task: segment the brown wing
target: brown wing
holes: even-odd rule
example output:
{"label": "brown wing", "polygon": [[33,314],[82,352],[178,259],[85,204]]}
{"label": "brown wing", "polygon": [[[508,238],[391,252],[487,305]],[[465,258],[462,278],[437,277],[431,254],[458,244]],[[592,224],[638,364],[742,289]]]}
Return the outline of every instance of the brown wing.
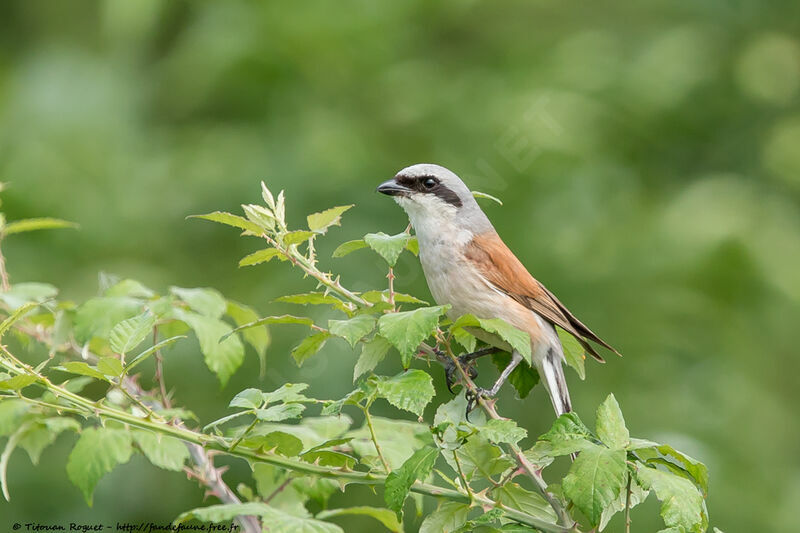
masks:
{"label": "brown wing", "polygon": [[547,289],[531,275],[494,231],[475,236],[467,246],[465,254],[477,267],[486,280],[498,289],[553,324],[558,326],[571,334],[580,342],[587,352],[600,362],[605,361],[587,341],[590,340],[599,344],[620,355],[618,351],[601,339],[578,319]]}

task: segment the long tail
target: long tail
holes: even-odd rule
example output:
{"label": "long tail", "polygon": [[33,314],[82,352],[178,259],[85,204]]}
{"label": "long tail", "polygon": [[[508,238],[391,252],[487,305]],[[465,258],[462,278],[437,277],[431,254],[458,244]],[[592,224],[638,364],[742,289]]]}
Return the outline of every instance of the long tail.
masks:
{"label": "long tail", "polygon": [[548,351],[546,357],[539,361],[535,362],[542,381],[548,392],[553,406],[557,416],[573,411],[562,364],[562,357],[552,346]]}

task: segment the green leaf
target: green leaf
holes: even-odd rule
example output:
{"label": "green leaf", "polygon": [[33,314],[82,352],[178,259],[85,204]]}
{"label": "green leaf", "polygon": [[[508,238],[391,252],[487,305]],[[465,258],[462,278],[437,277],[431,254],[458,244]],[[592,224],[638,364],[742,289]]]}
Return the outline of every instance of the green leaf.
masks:
{"label": "green leaf", "polygon": [[354,317],[346,320],[329,320],[328,326],[331,334],[344,338],[354,348],[357,343],[374,329],[376,321],[375,317],[368,315],[358,315]]}
{"label": "green leaf", "polygon": [[499,502],[507,506],[548,522],[555,523],[557,518],[552,508],[543,497],[537,493],[526,490],[516,483],[508,482],[492,491],[492,496]]}
{"label": "green leaf", "polygon": [[395,346],[400,352],[404,368],[408,366],[419,345],[435,331],[438,325],[440,317],[445,313],[449,306],[423,307],[412,311],[385,314],[381,316],[378,323],[380,334]]}
{"label": "green leaf", "polygon": [[410,235],[406,233],[402,233],[390,236],[382,232],[377,233],[370,233],[364,236],[364,242],[377,253],[392,267],[396,264],[397,259],[408,243]]}
{"label": "green leaf", "polygon": [[30,302],[22,305],[18,308],[0,324],[0,338],[19,320],[25,316],[28,312],[37,307],[39,304],[34,302]]}
{"label": "green leaf", "polygon": [[462,527],[466,522],[470,509],[470,505],[456,502],[445,501],[441,503],[438,509],[426,517],[420,526],[419,533],[450,533]]}
{"label": "green leaf", "polygon": [[334,225],[341,226],[341,215],[355,205],[352,204],[350,205],[333,207],[318,213],[311,214],[307,216],[307,221],[309,229],[315,232],[325,234],[328,228]]}
{"label": "green leaf", "polygon": [[76,339],[79,343],[85,343],[95,337],[107,339],[113,327],[124,320],[140,314],[143,306],[140,300],[128,297],[98,297],[86,301],[77,309],[74,322],[74,332]]}
{"label": "green leaf", "polygon": [[125,463],[130,459],[132,451],[131,435],[128,431],[115,429],[89,428],[83,430],[81,436],[69,456],[66,468],[69,479],[82,491],[88,505],[92,505],[92,497],[95,486],[101,478],[119,464]]}
{"label": "green leaf", "polygon": [[263,503],[249,502],[247,503],[214,505],[209,507],[199,508],[183,513],[174,521],[178,523],[184,523],[192,519],[204,522],[229,522],[237,516],[244,515],[252,515],[261,517],[264,524],[268,525],[270,533],[343,533],[342,529],[337,525],[306,517],[299,517],[269,506]]}
{"label": "green leaf", "polygon": [[258,409],[255,411],[258,419],[264,422],[275,422],[293,418],[299,418],[305,409],[305,405],[298,403],[288,403],[286,404],[279,404],[263,409]]}
{"label": "green leaf", "polygon": [[414,256],[419,256],[419,242],[417,236],[411,236],[408,242],[407,241],[406,249],[410,251]]}
{"label": "green leaf", "polygon": [[619,406],[613,394],[609,394],[605,401],[600,405],[597,411],[597,434],[602,442],[612,449],[624,449],[630,443],[630,435],[625,425],[625,422]]}
{"label": "green leaf", "polygon": [[0,455],[0,488],[7,502],[10,501],[10,495],[8,490],[7,477],[7,469],[10,457],[22,436],[29,428],[31,424],[24,424],[15,430],[9,438],[3,451]]}
{"label": "green leaf", "polygon": [[595,526],[599,524],[603,510],[614,502],[625,488],[627,479],[626,454],[625,450],[612,450],[602,446],[592,445],[582,449],[563,482],[564,495],[572,501],[575,505],[589,520],[591,525]]}
{"label": "green leaf", "polygon": [[575,337],[561,328],[556,326],[557,333],[562,346],[566,363],[577,372],[581,380],[585,380],[585,349]]}
{"label": "green leaf", "polygon": [[276,257],[282,258],[280,251],[275,248],[267,248],[252,253],[242,258],[238,264],[239,267],[252,266],[267,262]]}
{"label": "green leaf", "polygon": [[181,471],[185,462],[189,459],[190,455],[187,446],[182,442],[176,438],[147,431],[139,430],[132,431],[133,439],[147,458],[153,465],[166,470],[177,471]]}
{"label": "green leaf", "polygon": [[4,292],[0,292],[0,301],[4,302],[13,312],[27,303],[31,302],[42,303],[57,296],[58,290],[52,285],[41,283],[20,283],[12,285],[11,289]]}
{"label": "green leaf", "polygon": [[515,445],[527,436],[527,432],[524,428],[520,428],[513,420],[503,419],[493,419],[488,421],[484,427],[480,428],[480,432],[489,440],[496,443],[507,443]]}
{"label": "green leaf", "polygon": [[254,204],[243,204],[242,207],[248,220],[256,225],[259,229],[253,233],[260,235],[266,231],[270,231],[274,230],[275,224],[275,216],[272,211],[262,206]]}
{"label": "green leaf", "polygon": [[500,318],[490,319],[481,319],[471,314],[467,314],[458,318],[450,327],[451,331],[460,328],[471,328],[476,327],[498,336],[521,354],[530,365],[531,362],[531,343],[529,334],[518,329]]}
{"label": "green leaf", "polygon": [[[615,501],[603,510],[599,526],[599,531],[604,530],[606,526],[615,513],[624,511],[628,497],[626,487]],[[647,498],[649,491],[642,488],[634,476],[631,480],[630,509],[641,503]]]}
{"label": "green leaf", "polygon": [[343,302],[338,298],[330,294],[319,292],[313,292],[309,293],[281,296],[274,301],[280,302],[304,305],[331,305],[335,308],[343,311],[346,309]]}
{"label": "green leaf", "polygon": [[[488,479],[503,472],[516,464],[511,458],[505,455],[499,447],[491,443],[479,434],[470,436],[465,444],[456,450],[461,462],[462,471],[469,482],[478,476]],[[444,457],[450,462],[446,453]]]}
{"label": "green leaf", "polygon": [[709,524],[703,496],[691,481],[668,472],[646,467],[640,467],[637,472],[637,477],[643,488],[654,491],[658,499],[662,502],[661,515],[667,527],[673,527],[692,532],[703,533]]}
{"label": "green leaf", "polygon": [[11,390],[15,391],[20,390],[32,384],[38,380],[35,376],[24,374],[22,374],[0,381],[0,390]]}
{"label": "green leaf", "polygon": [[113,285],[104,291],[103,295],[109,297],[129,297],[134,298],[149,299],[156,296],[155,292],[136,280],[130,279],[124,279]]}
{"label": "green leaf", "polygon": [[362,249],[367,247],[366,242],[362,239],[358,239],[345,242],[338,246],[334,251],[332,255],[333,258],[340,258],[345,256],[356,250]]}
{"label": "green leaf", "polygon": [[689,474],[700,487],[704,495],[708,493],[708,482],[709,476],[707,467],[701,462],[679,451],[668,445],[657,445],[656,450],[666,457],[672,458],[680,463],[685,471]]}
{"label": "green leaf", "polygon": [[208,288],[190,288],[170,287],[170,292],[185,302],[193,310],[202,315],[213,318],[218,319],[227,311],[227,303],[225,299],[217,290]]}
{"label": "green leaf", "polygon": [[323,331],[314,334],[307,337],[298,345],[292,350],[291,354],[298,366],[302,366],[305,360],[319,352],[324,346],[330,335],[328,332]]}
{"label": "green leaf", "polygon": [[372,371],[385,357],[391,347],[391,343],[387,340],[379,335],[375,335],[372,339],[364,343],[360,356],[354,368],[353,382],[354,382],[363,374]]}
{"label": "green leaf", "polygon": [[487,199],[495,202],[502,206],[503,202],[496,197],[486,193],[478,191],[471,191],[473,196],[477,199]]}
{"label": "green leaf", "polygon": [[[255,350],[258,356],[260,365],[260,374],[263,378],[266,370],[266,352],[271,340],[268,328],[264,327],[249,328],[243,331],[242,335],[245,341],[251,345]],[[226,313],[233,319],[237,326],[240,326],[258,320],[259,317],[255,310],[245,305],[232,301],[228,300]]]}
{"label": "green leaf", "polygon": [[[368,291],[361,294],[362,299],[374,304],[381,302],[388,302],[388,298],[389,294],[388,290],[380,291],[376,290]],[[427,305],[427,302],[410,295],[397,292],[393,293],[395,302],[400,303],[411,303]]]}
{"label": "green leaf", "polygon": [[195,218],[207,220],[239,228],[260,235],[263,231],[260,226],[242,217],[225,212],[216,211],[212,213],[201,215],[192,215],[186,218]]}
{"label": "green leaf", "polygon": [[309,385],[305,383],[286,383],[274,391],[263,393],[266,403],[285,402],[283,403],[304,401],[308,399],[301,393],[309,387]]}
{"label": "green leaf", "polygon": [[18,233],[48,229],[73,228],[78,228],[78,224],[54,218],[30,218],[11,222],[5,225],[2,229],[2,234],[6,236]]}
{"label": "green leaf", "polygon": [[67,417],[53,417],[37,421],[24,431],[18,444],[27,452],[33,464],[37,465],[42,452],[47,446],[51,445],[62,432],[68,430],[78,432],[81,428],[80,424],[75,420]]}
{"label": "green leaf", "polygon": [[343,453],[330,450],[312,450],[301,455],[300,457],[303,461],[314,464],[327,467],[351,469],[357,462],[355,458],[349,455]]}
{"label": "green leaf", "polygon": [[388,508],[392,510],[401,518],[403,505],[412,485],[418,480],[424,480],[431,472],[439,453],[438,449],[431,447],[425,447],[418,450],[397,469],[388,474],[385,484],[384,498]]}
{"label": "green leaf", "polygon": [[114,326],[111,331],[109,337],[110,346],[114,352],[123,356],[143,342],[152,332],[155,322],[155,316],[148,310],[138,316],[124,320]]}
{"label": "green leaf", "polygon": [[540,442],[546,443],[548,453],[554,457],[571,454],[594,446],[593,442],[593,436],[587,427],[581,422],[576,413],[572,412],[561,415],[557,418],[548,432],[539,437]]}
{"label": "green leaf", "polygon": [[[298,324],[312,326],[313,324],[313,320],[306,317],[298,317],[290,315],[282,315],[280,316],[268,316],[239,326],[232,330],[227,336],[231,335],[235,333],[268,324]],[[220,341],[225,339],[224,336]]]}
{"label": "green leaf", "polygon": [[107,376],[119,377],[123,372],[123,368],[121,362],[117,359],[113,357],[102,357],[98,362],[97,369],[102,373]]}
{"label": "green leaf", "polygon": [[[540,378],[538,372],[534,368],[527,364],[519,364],[509,375],[508,380],[517,392],[518,397],[522,399],[526,398],[535,385],[539,382]],[[507,367],[511,360],[511,354],[504,352],[499,352],[491,355],[492,361],[499,371],[503,370]],[[465,331],[461,329],[456,331]]]}
{"label": "green leaf", "polygon": [[74,361],[64,362],[61,368],[66,371],[75,374],[83,375],[99,379],[104,381],[108,381],[108,378],[101,372],[84,362]]}
{"label": "green leaf", "polygon": [[210,370],[216,374],[223,388],[230,377],[242,364],[244,357],[244,347],[238,335],[233,335],[230,325],[218,319],[178,309],[174,309],[175,316],[189,325],[197,336],[206,364]]}
{"label": "green leaf", "polygon": [[247,438],[241,443],[245,446],[263,450],[267,452],[275,452],[288,457],[292,457],[297,455],[303,450],[303,443],[298,437],[282,431],[273,431],[263,435]]}
{"label": "green leaf", "polygon": [[263,394],[260,390],[253,388],[248,388],[236,394],[229,404],[229,407],[239,407],[247,409],[255,409],[260,408],[264,400]]}
{"label": "green leaf", "polygon": [[335,509],[323,511],[315,516],[319,519],[326,519],[346,515],[362,515],[371,517],[379,521],[388,529],[393,532],[402,533],[402,527],[394,513],[388,509],[365,506],[358,506],[347,508]]}
{"label": "green leaf", "polygon": [[16,399],[4,399],[0,401],[0,437],[12,434],[22,423],[29,410],[28,404],[24,400]]}
{"label": "green leaf", "polygon": [[134,367],[142,362],[155,352],[177,341],[178,340],[186,337],[182,335],[178,335],[164,340],[145,350],[138,355],[125,367],[124,372],[127,373]]}
{"label": "green leaf", "polygon": [[286,246],[295,245],[300,244],[308,240],[316,234],[312,231],[301,230],[297,230],[286,233],[283,237],[283,241]]}
{"label": "green leaf", "polygon": [[379,381],[377,387],[378,395],[396,407],[413,413],[421,417],[425,407],[431,400],[435,393],[431,376],[422,370],[413,369],[401,373],[389,379]]}

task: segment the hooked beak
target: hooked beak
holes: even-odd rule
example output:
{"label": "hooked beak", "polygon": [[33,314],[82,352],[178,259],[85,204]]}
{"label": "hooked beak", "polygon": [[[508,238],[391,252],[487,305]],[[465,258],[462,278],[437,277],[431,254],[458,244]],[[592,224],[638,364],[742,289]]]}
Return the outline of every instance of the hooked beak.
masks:
{"label": "hooked beak", "polygon": [[397,183],[394,179],[390,179],[379,185],[376,190],[381,193],[391,196],[403,196],[411,191],[407,188]]}

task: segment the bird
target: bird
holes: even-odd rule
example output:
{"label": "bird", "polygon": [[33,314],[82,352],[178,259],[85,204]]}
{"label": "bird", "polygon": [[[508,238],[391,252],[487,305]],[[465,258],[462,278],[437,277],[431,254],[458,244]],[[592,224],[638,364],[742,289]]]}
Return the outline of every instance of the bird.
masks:
{"label": "bird", "polygon": [[[555,412],[558,417],[573,410],[563,368],[564,352],[555,327],[561,328],[576,338],[585,351],[600,362],[605,360],[589,342],[593,342],[619,355],[618,351],[599,337],[568,310],[554,294],[533,277],[503,241],[467,186],[456,174],[444,167],[434,164],[416,164],[402,169],[391,179],[380,184],[376,190],[393,198],[406,212],[419,244],[419,257],[430,292],[438,305],[448,305],[447,317],[453,320],[470,313],[480,319],[500,318],[530,335],[532,362],[548,393]],[[485,398],[494,397],[513,370],[523,361],[523,356],[499,337],[484,330],[473,328],[469,332],[488,344],[489,348],[459,358],[459,364],[465,365],[479,356],[499,350],[511,352],[511,359],[491,389],[478,389],[476,394]],[[451,377],[448,372],[448,388]]]}

